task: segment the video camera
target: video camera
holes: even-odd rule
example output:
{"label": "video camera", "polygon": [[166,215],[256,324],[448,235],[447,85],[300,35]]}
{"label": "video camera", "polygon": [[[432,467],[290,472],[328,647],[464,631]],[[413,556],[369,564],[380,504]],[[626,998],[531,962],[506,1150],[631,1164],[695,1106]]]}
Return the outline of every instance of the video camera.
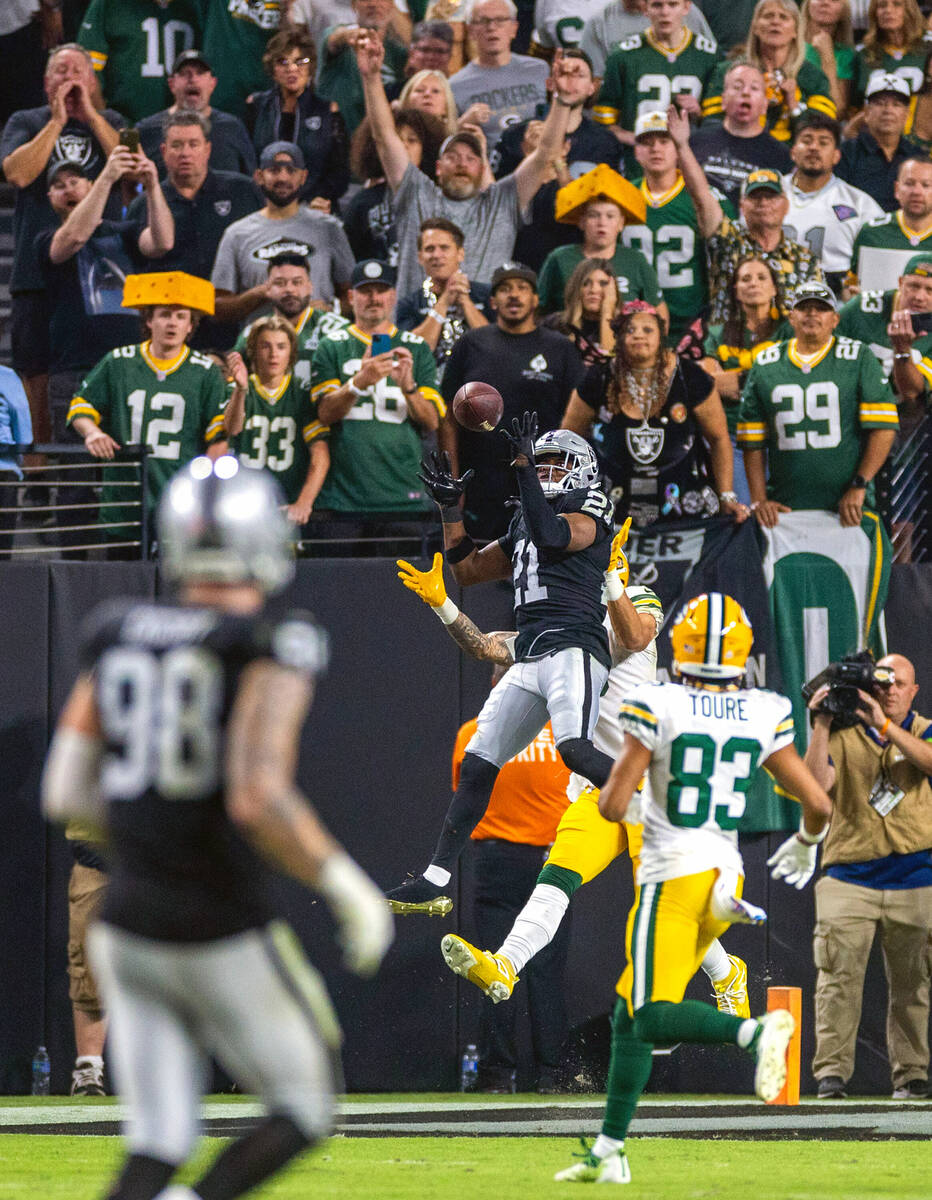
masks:
{"label": "video camera", "polygon": [[865,651],[846,656],[836,663],[832,663],[802,687],[801,691],[807,703],[819,688],[828,683],[829,691],[820,703],[818,711],[832,715],[832,730],[849,728],[859,723],[859,690],[871,693],[877,688],[890,686],[894,681],[893,668],[877,666],[870,651]]}

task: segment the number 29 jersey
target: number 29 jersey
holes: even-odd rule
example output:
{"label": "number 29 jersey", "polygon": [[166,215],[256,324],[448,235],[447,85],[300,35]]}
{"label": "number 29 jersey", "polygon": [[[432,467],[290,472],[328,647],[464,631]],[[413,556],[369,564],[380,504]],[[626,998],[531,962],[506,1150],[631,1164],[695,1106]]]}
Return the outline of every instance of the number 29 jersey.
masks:
{"label": "number 29 jersey", "polygon": [[595,486],[559,494],[548,501],[557,514],[583,513],[596,523],[595,540],[585,549],[574,552],[563,550],[539,550],[530,538],[521,507],[513,517],[506,535],[498,543],[513,564],[517,638],[515,650],[516,662],[539,658],[566,648],[581,647],[609,669],[611,665],[608,637],[603,622],[606,610],[601,598],[602,587],[611,552],[613,506],[602,490]]}
{"label": "number 29 jersey", "polygon": [[643,821],[644,837],[637,883],[653,883],[715,869],[744,873],[736,832],[746,808],[748,789],[760,764],[793,741],[794,731],[791,702],[779,694],[761,689],[719,691],[679,684],[654,682],[642,684],[628,695],[619,712],[620,725],[653,753],[647,773],[651,787],[633,799],[627,822]]}
{"label": "number 29 jersey", "polygon": [[271,893],[272,871],[226,815],[223,782],[227,727],[243,670],[255,660],[265,659],[313,677],[326,669],[327,636],[297,614],[278,622],[261,617],[224,614],[211,609],[122,601],[102,605],[91,615],[81,663],[92,675],[104,746],[100,777],[109,837],[110,879],[101,919],[140,936],[174,942],[200,942],[228,936],[265,924],[274,914]]}

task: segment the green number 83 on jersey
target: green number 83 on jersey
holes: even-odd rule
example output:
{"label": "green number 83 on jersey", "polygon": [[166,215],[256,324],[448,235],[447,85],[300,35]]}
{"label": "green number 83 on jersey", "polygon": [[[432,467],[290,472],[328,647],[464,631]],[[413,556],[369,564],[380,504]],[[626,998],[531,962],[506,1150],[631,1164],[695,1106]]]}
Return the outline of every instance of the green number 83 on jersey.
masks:
{"label": "green number 83 on jersey", "polygon": [[746,808],[747,794],[762,751],[760,743],[755,739],[737,736],[731,737],[720,748],[711,736],[703,733],[685,733],[678,736],[672,744],[670,754],[670,779],[667,789],[667,817],[677,827],[697,828],[710,823],[722,830],[736,830]]}

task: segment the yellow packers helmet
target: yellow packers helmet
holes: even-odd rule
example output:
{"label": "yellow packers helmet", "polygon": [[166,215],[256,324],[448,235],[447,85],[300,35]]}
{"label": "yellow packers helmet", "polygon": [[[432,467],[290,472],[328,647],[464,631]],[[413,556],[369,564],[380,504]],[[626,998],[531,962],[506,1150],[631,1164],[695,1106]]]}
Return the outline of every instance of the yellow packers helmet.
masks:
{"label": "yellow packers helmet", "polygon": [[678,615],[670,632],[675,670],[682,675],[712,681],[733,680],[743,675],[753,640],[753,631],[745,610],[734,598],[718,591],[699,595],[688,602]]}

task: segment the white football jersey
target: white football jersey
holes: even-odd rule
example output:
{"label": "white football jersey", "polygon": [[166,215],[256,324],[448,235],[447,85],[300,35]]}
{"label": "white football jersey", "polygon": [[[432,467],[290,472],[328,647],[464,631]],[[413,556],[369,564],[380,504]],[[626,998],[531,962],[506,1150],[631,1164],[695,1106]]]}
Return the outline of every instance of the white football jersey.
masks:
{"label": "white football jersey", "polygon": [[776,693],[759,689],[720,691],[680,684],[644,683],[626,698],[620,713],[621,728],[651,750],[653,759],[647,772],[650,788],[638,797],[644,840],[637,883],[657,882],[714,869],[744,873],[738,845],[737,826],[745,811],[747,792],[759,764],[793,741],[794,727],[790,700]]}
{"label": "white football jersey", "polygon": [[852,254],[855,237],[867,221],[884,214],[877,202],[867,193],[842,181],[833,175],[824,187],[813,193],[803,193],[793,185],[792,173],[784,176],[784,189],[789,200],[789,208],[784,224],[784,236],[806,245],[821,261],[825,272],[845,272],[852,268]]}
{"label": "white football jersey", "polygon": [[[624,698],[639,685],[656,678],[657,653],[656,636],[643,651],[627,651],[617,645],[608,612],[604,623],[608,632],[613,664],[599,704],[599,714],[593,735],[593,745],[615,760],[620,752],[623,740],[623,733],[619,720],[619,711]],[[637,584],[626,587],[626,593],[636,609],[652,616],[659,634],[665,621],[661,600],[651,589]],[[590,783],[583,776],[572,773],[566,792],[572,802]]]}

